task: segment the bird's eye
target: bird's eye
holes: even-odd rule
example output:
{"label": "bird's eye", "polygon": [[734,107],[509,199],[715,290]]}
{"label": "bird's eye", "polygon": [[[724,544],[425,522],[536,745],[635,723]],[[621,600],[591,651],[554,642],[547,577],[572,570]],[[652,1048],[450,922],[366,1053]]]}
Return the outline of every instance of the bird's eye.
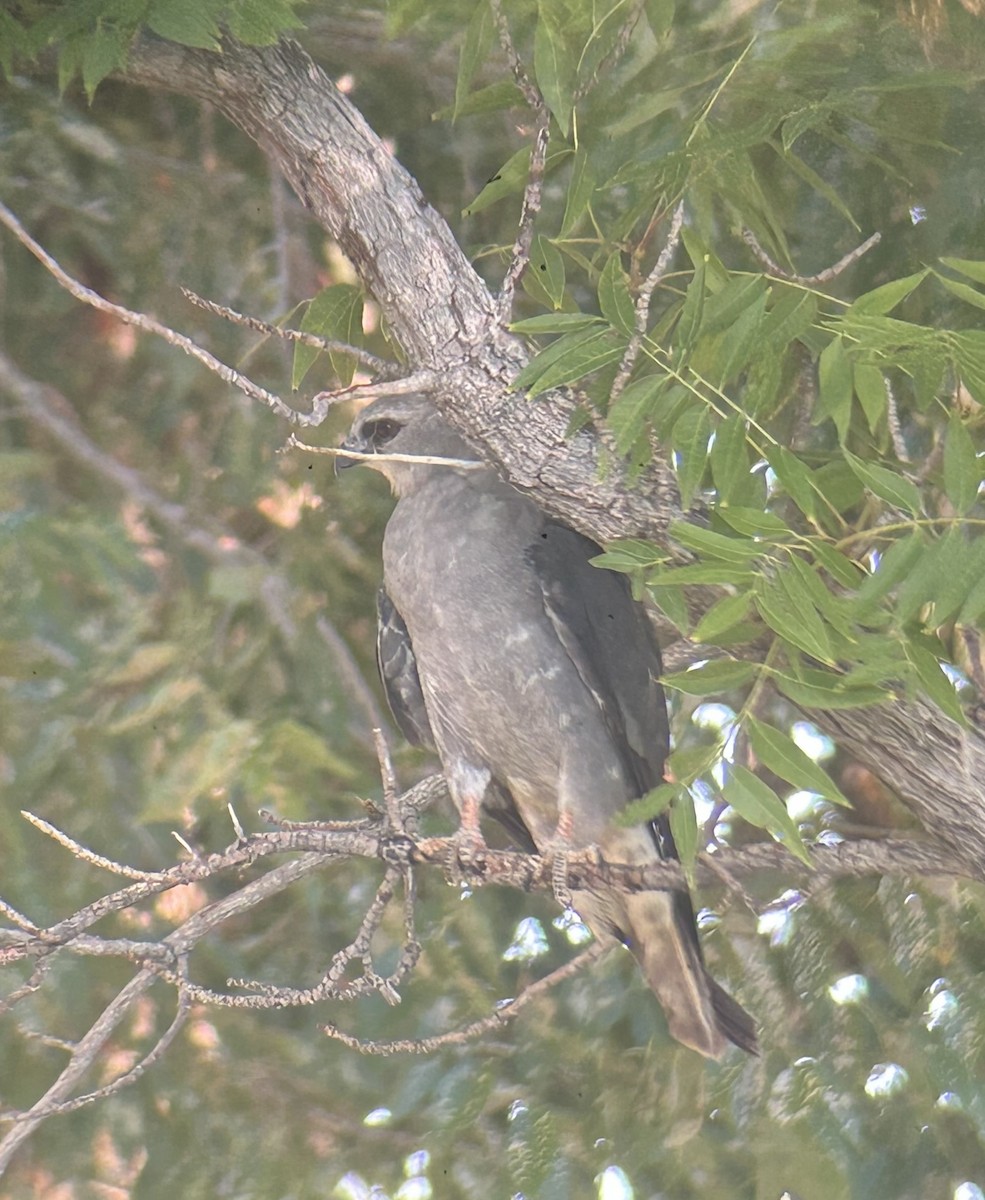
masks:
{"label": "bird's eye", "polygon": [[376,446],[383,445],[392,440],[399,432],[401,428],[400,424],[395,420],[383,418],[378,420],[372,421],[364,431],[370,441]]}

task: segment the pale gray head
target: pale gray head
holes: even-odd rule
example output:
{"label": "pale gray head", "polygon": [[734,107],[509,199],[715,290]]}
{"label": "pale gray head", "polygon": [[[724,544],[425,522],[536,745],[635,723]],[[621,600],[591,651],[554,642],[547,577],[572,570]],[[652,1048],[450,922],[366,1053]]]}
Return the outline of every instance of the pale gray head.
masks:
{"label": "pale gray head", "polygon": [[360,460],[341,457],[336,459],[336,470],[363,462],[386,476],[397,495],[407,494],[423,483],[433,471],[455,470],[454,467],[394,460],[394,454],[479,462],[480,456],[459,433],[452,428],[432,403],[422,395],[383,397],[372,402],[358,414],[341,448],[379,456],[379,460]]}

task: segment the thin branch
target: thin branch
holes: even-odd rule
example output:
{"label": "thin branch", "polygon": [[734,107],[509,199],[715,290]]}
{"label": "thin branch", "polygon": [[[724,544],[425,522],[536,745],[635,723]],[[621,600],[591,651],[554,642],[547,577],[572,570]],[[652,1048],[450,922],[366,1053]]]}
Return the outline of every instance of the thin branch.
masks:
{"label": "thin branch", "polygon": [[179,988],[178,1003],[174,1018],[151,1049],[130,1068],[110,1083],[69,1100],[51,1104],[40,1109],[36,1104],[28,1113],[5,1118],[17,1121],[46,1118],[50,1116],[66,1114],[118,1093],[139,1080],[149,1070],[161,1060],[186,1022],[191,1009],[191,1002],[184,990]]}
{"label": "thin branch", "polygon": [[770,274],[806,286],[813,286],[829,282],[845,271],[850,266],[881,241],[881,233],[876,232],[857,247],[845,255],[832,266],[812,276],[803,276],[789,272],[775,263],[758,241],[754,233],[748,229],[743,229],[741,236]]}
{"label": "thin branch", "polygon": [[195,306],[233,323],[268,336],[333,353],[343,353],[355,358],[381,378],[392,379],[398,378],[406,371],[402,365],[379,357],[360,347],[307,332],[273,324],[258,318],[240,313],[233,309],[202,297],[189,288],[181,287],[180,292]]}
{"label": "thin branch", "polygon": [[21,810],[21,816],[43,833],[71,852],[74,857],[115,874],[134,879],[158,882],[163,878],[159,873],[142,871],[125,865],[91,851],[42,818],[26,810]]}
{"label": "thin branch", "polygon": [[468,470],[488,469],[488,464],[480,460],[468,460],[438,456],[430,456],[395,453],[384,453],[355,451],[341,447],[319,447],[302,442],[292,433],[285,443],[285,449],[299,449],[309,453],[353,460],[359,462],[392,462],[446,466]]}
{"label": "thin branch", "polygon": [[194,358],[209,370],[251,398],[264,404],[282,418],[294,424],[307,425],[311,423],[311,415],[301,413],[289,407],[278,397],[255,383],[205,350],[192,340],[152,318],[109,301],[68,274],[48,252],[30,236],[16,217],[6,206],[0,203],[0,221],[74,298],[129,325],[155,335]]}
{"label": "thin branch", "polygon": [[640,288],[635,305],[635,325],[611,388],[609,398],[610,405],[617,399],[627,384],[639,354],[648,326],[653,293],[657,285],[667,272],[679,244],[684,216],[684,205],[681,201],[675,209],[666,242],[653,268]]}
{"label": "thin branch", "polygon": [[549,140],[550,114],[542,102],[537,117],[527,182],[524,192],[517,232],[509,264],[498,299],[502,324],[507,324],[511,316],[516,286],[522,277],[529,264],[534,231],[534,224],[542,204],[543,181]]}
{"label": "thin branch", "polygon": [[552,988],[581,971],[605,952],[608,947],[600,943],[593,943],[574,958],[548,975],[523,989],[518,996],[505,1002],[489,1015],[478,1019],[461,1028],[427,1038],[378,1041],[360,1039],[345,1033],[332,1024],[325,1024],[321,1028],[326,1035],[363,1054],[385,1056],[401,1053],[424,1054],[452,1045],[462,1045],[487,1033],[501,1028],[520,1013],[526,1006]]}
{"label": "thin branch", "polygon": [[490,7],[501,45],[505,53],[515,80],[528,105],[535,114],[536,120],[527,181],[524,192],[516,237],[498,300],[501,323],[507,324],[511,315],[516,286],[529,264],[535,218],[541,209],[544,172],[549,142],[550,113],[540,89],[527,75],[515,46],[500,0],[490,0]]}

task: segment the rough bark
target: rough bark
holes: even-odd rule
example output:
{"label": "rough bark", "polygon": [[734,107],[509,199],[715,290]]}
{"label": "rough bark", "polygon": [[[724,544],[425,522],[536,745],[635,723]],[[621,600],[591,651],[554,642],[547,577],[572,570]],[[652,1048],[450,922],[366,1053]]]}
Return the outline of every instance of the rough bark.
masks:
{"label": "rough bark", "polygon": [[494,298],[469,263],[443,218],[428,204],[415,180],[404,170],[350,102],[297,44],[287,41],[264,49],[228,43],[221,54],[187,48],[145,36],[136,44],[126,74],[132,82],[173,90],[212,104],[263,148],[322,226],[335,238],[380,306],[411,370],[436,374],[435,400],[462,431],[485,447],[516,487],[536,493],[543,506],[572,524],[603,538],[632,534],[659,537],[677,511],[675,486],[668,468],[657,463],[650,479],[630,491],[614,465],[601,477],[599,435],[588,432],[564,438],[576,405],[573,396],[556,394],[530,403],[508,390],[526,355],[522,344],[501,326]]}
{"label": "rough bark", "polygon": [[[412,371],[433,371],[438,380],[434,398],[461,430],[484,447],[517,487],[532,492],[546,509],[597,539],[637,535],[659,538],[677,512],[673,479],[666,465],[657,464],[647,480],[630,490],[616,469],[600,475],[599,464],[606,451],[603,431],[588,430],[567,441],[564,436],[575,403],[570,395],[556,394],[530,403],[508,392],[510,382],[525,359],[524,347],[499,324],[494,298],[464,256],[446,223],[427,203],[418,185],[391,155],[356,110],[298,45],[288,42],[259,50],[230,43],[217,55],[142,36],[135,48],[125,76],[132,82],[171,90],[212,104],[265,150],[318,221],[337,241],[379,303]],[[977,729],[965,731],[926,704],[899,704],[877,708],[811,713],[817,724],[888,783],[928,829],[978,875],[985,857],[985,739]]]}

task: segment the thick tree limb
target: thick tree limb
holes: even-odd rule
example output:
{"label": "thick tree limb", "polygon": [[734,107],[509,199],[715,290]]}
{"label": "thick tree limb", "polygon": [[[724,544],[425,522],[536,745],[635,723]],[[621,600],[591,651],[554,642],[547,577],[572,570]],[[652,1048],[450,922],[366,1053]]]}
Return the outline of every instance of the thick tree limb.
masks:
{"label": "thick tree limb", "polygon": [[[641,534],[658,538],[676,511],[676,491],[668,469],[661,465],[645,485],[630,491],[616,472],[599,480],[599,440],[586,430],[568,443],[563,439],[573,401],[559,395],[529,404],[508,398],[506,388],[524,357],[522,347],[497,325],[495,301],[463,255],[446,224],[425,202],[417,185],[384,148],[356,110],[298,46],[286,42],[266,50],[227,45],[220,56],[143,37],[136,48],[126,75],[135,82],[178,91],[213,104],[266,150],[322,225],[336,238],[380,304],[413,368],[435,369],[447,382],[435,399],[463,431],[482,443],[516,486],[533,492],[545,508],[596,538]],[[811,717],[882,777],[951,852],[969,863],[985,860],[985,742],[977,732],[965,733],[926,705],[901,705],[889,709],[812,712]]]}
{"label": "thick tree limb", "polygon": [[214,105],[263,148],[322,226],[334,237],[378,302],[413,371],[433,371],[442,381],[433,397],[462,431],[482,445],[518,488],[534,492],[547,510],[597,537],[608,538],[632,533],[658,537],[677,513],[676,488],[668,466],[655,463],[652,476],[630,491],[614,469],[600,478],[601,444],[588,429],[566,441],[565,434],[576,403],[568,394],[540,397],[534,405],[508,393],[509,385],[527,356],[521,343],[501,327],[495,300],[465,257],[444,220],[427,203],[418,186],[350,103],[298,45],[288,41],[259,50],[227,42],[221,54],[195,50],[143,35],[135,46],[125,75],[130,81],[176,91]]}

